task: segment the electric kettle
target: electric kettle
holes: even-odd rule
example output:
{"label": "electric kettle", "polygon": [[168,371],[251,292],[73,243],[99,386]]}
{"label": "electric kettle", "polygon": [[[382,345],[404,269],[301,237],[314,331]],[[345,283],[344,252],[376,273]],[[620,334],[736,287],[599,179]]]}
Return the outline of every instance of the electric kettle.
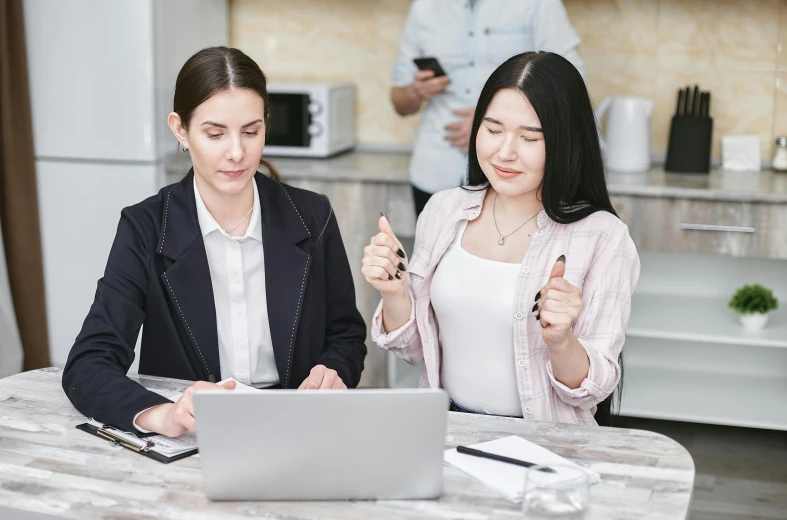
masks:
{"label": "electric kettle", "polygon": [[639,97],[608,97],[599,104],[596,113],[596,118],[600,124],[608,113],[604,135],[602,139],[602,146],[605,156],[606,170],[622,172],[646,172],[650,167],[651,162],[650,151],[650,128],[651,116],[654,104],[653,100]]}

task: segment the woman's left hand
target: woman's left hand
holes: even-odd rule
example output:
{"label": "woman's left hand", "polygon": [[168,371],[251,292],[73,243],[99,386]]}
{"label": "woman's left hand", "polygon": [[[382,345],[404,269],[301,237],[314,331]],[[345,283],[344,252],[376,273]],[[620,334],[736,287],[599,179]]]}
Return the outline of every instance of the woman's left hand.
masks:
{"label": "woman's left hand", "polygon": [[542,328],[541,335],[548,347],[553,348],[558,348],[567,342],[571,328],[578,318],[583,306],[581,290],[571,284],[563,278],[565,271],[565,256],[561,255],[553,268],[548,282],[537,295],[535,309]]}
{"label": "woman's left hand", "polygon": [[317,365],[311,369],[310,374],[301,384],[297,390],[306,389],[348,389],[335,370],[329,369],[323,365]]}

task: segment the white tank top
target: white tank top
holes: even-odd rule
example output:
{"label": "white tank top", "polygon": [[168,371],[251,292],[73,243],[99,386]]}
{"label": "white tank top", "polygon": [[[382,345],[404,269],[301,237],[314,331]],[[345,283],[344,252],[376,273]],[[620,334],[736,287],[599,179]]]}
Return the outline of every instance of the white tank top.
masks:
{"label": "white tank top", "polygon": [[467,223],[465,222],[437,266],[431,285],[431,302],[437,319],[442,357],[441,378],[443,387],[455,403],[462,407],[478,412],[497,415],[522,416],[515,366],[513,334],[514,297],[516,281],[521,265],[479,258],[462,249],[461,242]]}

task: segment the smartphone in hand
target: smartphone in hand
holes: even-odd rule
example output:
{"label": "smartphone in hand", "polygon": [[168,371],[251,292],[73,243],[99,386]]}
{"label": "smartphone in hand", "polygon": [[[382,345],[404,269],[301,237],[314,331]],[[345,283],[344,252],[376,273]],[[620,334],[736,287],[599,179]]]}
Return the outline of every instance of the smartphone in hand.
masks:
{"label": "smartphone in hand", "polygon": [[436,58],[432,57],[423,57],[421,58],[416,58],[413,60],[419,70],[430,70],[434,72],[434,77],[439,77],[447,75]]}

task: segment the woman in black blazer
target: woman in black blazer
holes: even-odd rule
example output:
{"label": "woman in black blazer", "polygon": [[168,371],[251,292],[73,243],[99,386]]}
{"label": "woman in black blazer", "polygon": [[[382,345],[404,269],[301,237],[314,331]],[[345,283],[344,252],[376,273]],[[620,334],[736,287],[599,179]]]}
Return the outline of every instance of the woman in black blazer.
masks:
{"label": "woman in black blazer", "polygon": [[[173,111],[167,122],[184,149],[190,152],[193,168],[180,183],[163,188],[157,195],[123,210],[103,278],[99,280],[95,300],[70,353],[63,375],[63,388],[73,404],[82,414],[129,431],[153,431],[173,436],[195,429],[192,396],[196,389],[221,389],[215,381],[230,377],[257,387],[332,389],[357,386],[364,365],[366,328],[355,304],[354,285],[339,230],[328,200],[317,194],[280,184],[275,168],[260,159],[270,114],[265,76],[254,61],[237,49],[217,47],[202,50],[188,60],[177,77]],[[175,404],[127,377],[140,327],[142,332],[139,373],[197,381]],[[256,171],[261,162],[269,169],[270,178]]]}

